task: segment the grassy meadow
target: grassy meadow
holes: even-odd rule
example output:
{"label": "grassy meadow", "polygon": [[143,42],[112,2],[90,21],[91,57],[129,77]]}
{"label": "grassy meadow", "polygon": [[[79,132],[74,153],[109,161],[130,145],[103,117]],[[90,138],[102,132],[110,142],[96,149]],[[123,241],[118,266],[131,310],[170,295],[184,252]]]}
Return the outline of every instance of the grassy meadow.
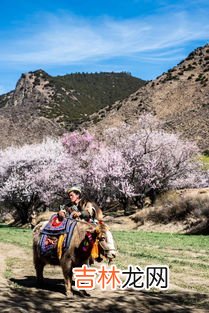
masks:
{"label": "grassy meadow", "polygon": [[170,270],[170,287],[173,289],[179,289],[179,287],[187,290],[199,292],[209,292],[209,237],[205,236],[179,235],[179,234],[146,232],[134,231],[127,232],[115,232],[114,235],[118,247],[119,253],[116,263],[121,268],[127,267],[128,264],[139,265],[143,270],[145,266],[162,265],[168,265]]}
{"label": "grassy meadow", "polygon": [[[162,265],[168,265],[170,270],[170,288],[176,290],[180,288],[186,289],[188,291],[202,292],[205,293],[209,292],[209,236],[199,236],[185,235],[166,233],[160,233],[137,231],[114,231],[113,234],[117,245],[118,253],[115,263],[119,269],[126,269],[128,265],[138,265],[144,270],[145,266]],[[0,242],[11,243],[23,247],[28,253],[30,250],[32,255],[32,231],[28,229],[14,228],[4,226],[0,226]],[[12,260],[8,260],[7,265],[12,264],[13,264]],[[7,268],[7,271],[11,272],[12,268]]]}

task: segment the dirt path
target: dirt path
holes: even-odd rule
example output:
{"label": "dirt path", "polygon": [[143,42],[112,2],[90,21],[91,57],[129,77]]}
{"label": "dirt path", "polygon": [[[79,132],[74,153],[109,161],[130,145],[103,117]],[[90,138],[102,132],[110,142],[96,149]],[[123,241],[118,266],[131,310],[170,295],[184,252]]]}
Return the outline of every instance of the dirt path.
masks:
{"label": "dirt path", "polygon": [[[146,313],[153,312],[163,313],[164,312],[186,313],[209,312],[209,297],[202,294],[198,294],[182,292],[150,292],[129,290],[103,291],[96,289],[91,292],[91,296],[87,297],[83,297],[76,292],[72,299],[65,298],[63,280],[60,268],[48,267],[45,272],[45,284],[42,289],[37,289],[36,284],[35,275],[32,262],[32,253],[20,248],[16,246],[0,243],[0,313],[37,313],[54,312],[52,313],[83,312],[97,313],[106,312],[110,312],[114,313],[119,312],[125,313],[140,312]],[[10,279],[5,279],[5,270],[9,273]],[[193,305],[198,301],[198,306]]]}
{"label": "dirt path", "polygon": [[1,291],[4,289],[8,290],[9,287],[8,282],[5,276],[6,268],[7,268],[6,263],[6,261],[10,258],[19,258],[20,256],[26,258],[26,254],[24,250],[12,245],[0,243],[0,252],[1,250],[0,259],[0,289]]}

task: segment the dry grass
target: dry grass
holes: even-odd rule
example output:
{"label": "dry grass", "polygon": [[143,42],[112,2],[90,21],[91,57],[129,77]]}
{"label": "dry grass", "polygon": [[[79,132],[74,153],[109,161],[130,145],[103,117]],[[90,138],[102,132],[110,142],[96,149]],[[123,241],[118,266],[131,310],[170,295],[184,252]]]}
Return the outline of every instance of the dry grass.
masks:
{"label": "dry grass", "polygon": [[175,223],[180,222],[185,225],[185,230],[194,232],[196,228],[200,234],[201,232],[201,226],[203,231],[202,233],[205,234],[209,233],[209,199],[208,190],[205,192],[201,190],[198,193],[197,190],[193,193],[190,189],[190,192],[170,192],[161,197],[155,207],[150,207],[142,210],[133,216],[133,220],[138,224],[138,226],[145,224],[147,222],[152,222],[158,224],[164,224]]}

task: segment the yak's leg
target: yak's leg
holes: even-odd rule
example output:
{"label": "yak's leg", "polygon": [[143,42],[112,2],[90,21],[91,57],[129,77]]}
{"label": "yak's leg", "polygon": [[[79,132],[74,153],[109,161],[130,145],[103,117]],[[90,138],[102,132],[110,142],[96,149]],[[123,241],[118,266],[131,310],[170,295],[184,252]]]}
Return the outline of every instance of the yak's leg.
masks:
{"label": "yak's leg", "polygon": [[43,283],[44,278],[43,277],[43,271],[44,267],[45,263],[44,265],[41,261],[39,262],[36,264],[35,263],[36,276],[38,285],[42,285]]}
{"label": "yak's leg", "polygon": [[35,267],[37,282],[40,285],[44,284],[43,283],[43,270],[45,265],[38,256],[36,252],[36,250],[33,255],[34,267]]}
{"label": "yak's leg", "polygon": [[65,263],[63,267],[62,265],[62,269],[64,277],[65,283],[66,293],[67,297],[69,297],[73,296],[72,287],[72,274],[73,276],[72,269],[72,261],[68,261],[68,265],[67,268]]}

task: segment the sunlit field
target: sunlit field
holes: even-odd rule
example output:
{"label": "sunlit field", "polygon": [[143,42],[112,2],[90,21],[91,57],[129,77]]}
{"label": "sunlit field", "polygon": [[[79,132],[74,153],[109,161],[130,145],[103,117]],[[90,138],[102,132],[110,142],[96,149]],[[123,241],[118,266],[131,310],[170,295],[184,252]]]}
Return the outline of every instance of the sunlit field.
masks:
{"label": "sunlit field", "polygon": [[[145,266],[162,265],[168,265],[170,270],[170,288],[174,289],[183,288],[191,291],[204,292],[209,292],[209,236],[193,236],[165,233],[157,233],[134,231],[115,231],[113,234],[118,250],[118,254],[115,262],[118,268],[123,269],[127,268],[128,265],[135,265],[140,266],[143,270]],[[0,241],[3,242],[21,246],[32,253],[32,231],[28,229],[15,228],[0,226]]]}
{"label": "sunlit field", "polygon": [[128,231],[130,232],[115,232],[114,236],[117,243],[119,253],[116,262],[119,267],[124,268],[129,264],[141,266],[142,270],[145,266],[156,265],[168,265],[170,270],[170,280],[171,288],[175,289],[179,287],[200,292],[209,292],[209,237],[205,236],[196,236],[165,233],[157,233]]}

